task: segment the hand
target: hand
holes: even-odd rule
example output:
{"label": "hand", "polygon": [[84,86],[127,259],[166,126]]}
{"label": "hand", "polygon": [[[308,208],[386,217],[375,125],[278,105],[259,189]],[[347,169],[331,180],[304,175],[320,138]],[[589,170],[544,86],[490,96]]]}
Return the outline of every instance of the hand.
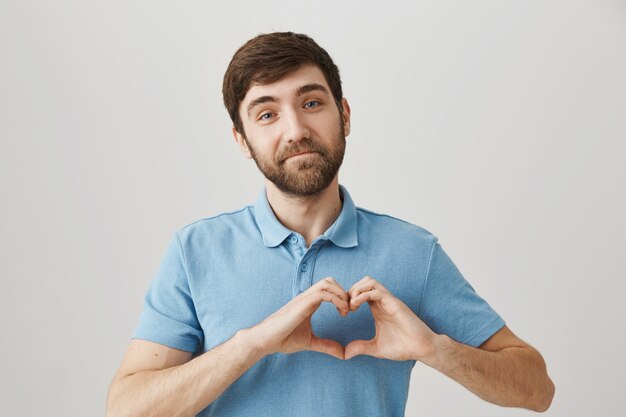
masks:
{"label": "hand", "polygon": [[261,353],[265,355],[276,353],[292,353],[307,350],[325,353],[344,360],[344,347],[336,341],[317,337],[311,330],[311,317],[323,301],[330,302],[334,304],[341,315],[345,317],[349,313],[348,295],[333,277],[329,277],[319,281],[304,292],[294,298],[290,302],[258,324],[249,329],[250,338],[258,347]]}
{"label": "hand", "polygon": [[405,304],[372,277],[367,276],[352,286],[348,292],[349,298],[350,311],[356,311],[362,303],[368,301],[375,323],[376,334],[372,340],[355,340],[346,345],[344,359],[350,359],[355,356],[363,354],[385,359],[398,360],[420,360],[433,354],[437,335]]}

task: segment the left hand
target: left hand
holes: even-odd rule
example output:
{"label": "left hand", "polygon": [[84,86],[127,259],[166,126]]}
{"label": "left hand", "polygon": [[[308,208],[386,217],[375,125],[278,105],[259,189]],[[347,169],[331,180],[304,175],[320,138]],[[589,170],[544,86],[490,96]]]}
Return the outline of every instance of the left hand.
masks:
{"label": "left hand", "polygon": [[372,340],[354,340],[345,346],[344,360],[348,360],[355,356],[363,354],[379,358],[401,361],[406,360],[420,360],[433,354],[437,335],[405,304],[372,277],[367,276],[352,286],[348,292],[350,311],[356,311],[362,303],[368,301],[375,323],[376,334]]}

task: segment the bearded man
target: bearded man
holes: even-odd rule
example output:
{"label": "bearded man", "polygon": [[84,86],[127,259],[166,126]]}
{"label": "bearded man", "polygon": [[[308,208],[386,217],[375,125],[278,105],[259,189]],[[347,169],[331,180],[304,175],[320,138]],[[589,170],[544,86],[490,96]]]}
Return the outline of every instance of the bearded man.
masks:
{"label": "bearded man", "polygon": [[234,54],[223,80],[224,103],[233,123],[233,137],[245,157],[254,159],[266,182],[254,204],[189,224],[175,233],[146,296],[143,311],[127,352],[108,392],[108,416],[385,416],[404,416],[412,368],[419,361],[449,376],[486,401],[503,406],[545,411],[552,401],[555,390],[540,352],[513,334],[504,321],[464,278],[431,232],[405,221],[356,207],[347,190],[337,179],[350,131],[350,107],[342,92],[339,71],[328,53],[306,35],[287,32],[260,35],[248,41]]}

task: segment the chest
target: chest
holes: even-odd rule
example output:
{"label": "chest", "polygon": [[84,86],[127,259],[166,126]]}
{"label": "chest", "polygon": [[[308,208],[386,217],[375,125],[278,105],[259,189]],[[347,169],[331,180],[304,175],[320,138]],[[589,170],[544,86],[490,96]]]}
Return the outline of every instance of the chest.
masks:
{"label": "chest", "polygon": [[[204,350],[209,350],[233,336],[238,330],[255,325],[288,303],[300,293],[326,277],[334,277],[344,290],[348,291],[353,285],[367,275],[372,276],[415,311],[417,310],[422,287],[423,267],[400,254],[386,253],[371,253],[361,248],[342,248],[331,245],[325,245],[303,251],[295,251],[283,246],[272,248],[263,247],[254,251],[242,249],[218,256],[207,257],[190,281],[192,295],[198,318],[204,332]],[[367,304],[345,317],[340,316],[333,304],[324,302],[311,317],[311,325],[316,336],[334,339],[345,345],[352,340],[372,338],[375,333],[374,322]]]}

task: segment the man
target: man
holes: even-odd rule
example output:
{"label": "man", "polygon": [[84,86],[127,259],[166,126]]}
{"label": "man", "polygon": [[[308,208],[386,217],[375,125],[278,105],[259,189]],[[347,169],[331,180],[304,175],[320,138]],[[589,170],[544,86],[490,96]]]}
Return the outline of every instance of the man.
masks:
{"label": "man", "polygon": [[350,106],[342,94],[339,72],[329,55],[307,36],[290,32],[266,34],[251,39],[236,52],[224,76],[224,101],[233,123],[233,137],[245,156],[253,159],[265,177],[265,186],[254,205],[192,223],[176,232],[147,294],[143,313],[126,355],[109,389],[108,416],[321,416],[404,416],[411,371],[417,360],[440,371],[485,400],[500,405],[546,411],[555,391],[540,353],[510,332],[503,319],[471,288],[431,233],[407,222],[356,207],[345,187],[337,182],[350,127]]}

